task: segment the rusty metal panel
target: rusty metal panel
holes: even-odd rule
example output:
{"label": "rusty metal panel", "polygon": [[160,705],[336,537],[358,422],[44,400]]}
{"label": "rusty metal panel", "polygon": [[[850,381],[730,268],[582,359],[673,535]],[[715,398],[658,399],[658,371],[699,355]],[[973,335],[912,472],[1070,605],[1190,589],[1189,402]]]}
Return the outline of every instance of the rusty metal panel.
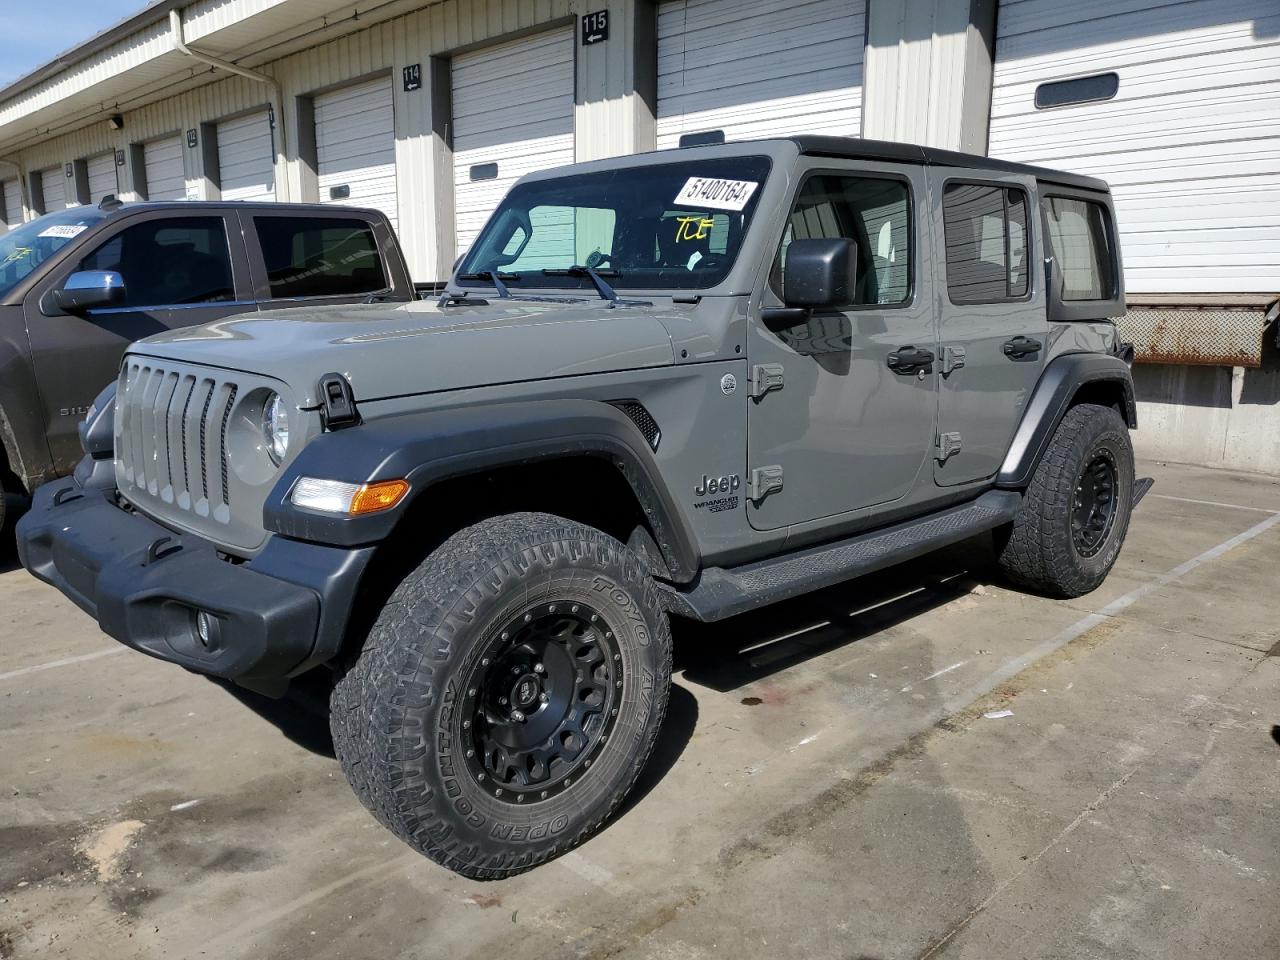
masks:
{"label": "rusty metal panel", "polygon": [[1115,322],[1122,339],[1134,344],[1136,361],[1146,363],[1260,367],[1267,310],[1255,307],[1190,306],[1131,306],[1126,315]]}

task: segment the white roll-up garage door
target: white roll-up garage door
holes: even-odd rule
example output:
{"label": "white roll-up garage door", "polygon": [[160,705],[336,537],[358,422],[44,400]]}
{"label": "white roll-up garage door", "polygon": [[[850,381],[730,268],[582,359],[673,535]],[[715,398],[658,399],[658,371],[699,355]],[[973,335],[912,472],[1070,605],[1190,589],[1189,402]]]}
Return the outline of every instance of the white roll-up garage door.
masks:
{"label": "white roll-up garage door", "polygon": [[274,173],[274,149],[269,114],[264,110],[252,114],[218,123],[216,128],[219,184],[222,199],[228,201],[272,201],[276,199]]}
{"label": "white roll-up garage door", "polygon": [[381,78],[316,96],[314,100],[319,197],[321,203],[337,203],[379,209],[397,226],[398,207],[393,100],[391,78]]}
{"label": "white roll-up garage door", "polygon": [[467,249],[515,179],[529,172],[574,162],[574,78],[575,32],[561,29],[454,57],[452,68],[452,87],[455,209],[458,254]]}
{"label": "white roll-up garage door", "polygon": [[[994,156],[1052,166],[1102,177],[1113,186],[1128,293],[1274,293],[1280,273],[1280,7],[1275,0],[1112,0],[1087,19],[1062,0],[1025,0],[1000,3],[989,151]],[[1041,90],[1041,98],[1111,97],[1036,109],[1037,88],[1046,83],[1081,80]]]}
{"label": "white roll-up garage door", "polygon": [[66,177],[63,167],[54,167],[39,172],[45,213],[50,213],[68,207],[66,193]]}
{"label": "white roll-up garage door", "polygon": [[730,140],[812,133],[845,136],[860,136],[863,80],[865,6],[862,0],[799,0],[781,7],[772,0],[670,0],[660,5],[658,16],[658,64],[657,147],[677,147],[681,134],[720,131]]}
{"label": "white roll-up garage door", "polygon": [[96,205],[109,195],[115,195],[117,191],[116,168],[114,153],[105,153],[88,159],[87,164],[88,184],[91,202]]}
{"label": "white roll-up garage door", "polygon": [[186,200],[186,188],[181,139],[177,136],[145,143],[143,148],[147,199],[152,201],[163,200]]}
{"label": "white roll-up garage door", "polygon": [[0,232],[6,232],[23,223],[21,190],[18,179],[10,179],[3,182],[0,187],[3,191],[3,209],[4,223],[0,227]]}

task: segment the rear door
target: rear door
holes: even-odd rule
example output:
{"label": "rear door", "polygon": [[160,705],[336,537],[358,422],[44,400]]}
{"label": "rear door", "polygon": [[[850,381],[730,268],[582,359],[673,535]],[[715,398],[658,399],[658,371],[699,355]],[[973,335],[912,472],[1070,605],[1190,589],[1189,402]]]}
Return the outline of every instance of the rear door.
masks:
{"label": "rear door", "polygon": [[939,485],[948,486],[986,479],[996,474],[1045,362],[1048,330],[1042,263],[1043,250],[1034,179],[982,170],[930,167],[935,243],[944,253],[939,284],[940,334],[938,429],[934,476]]}
{"label": "rear door", "polygon": [[[51,451],[58,470],[68,470],[80,456],[77,425],[94,396],[117,375],[121,356],[129,343],[169,329],[213,321],[255,308],[237,219],[203,209],[193,213],[154,213],[124,221],[118,230],[104,236],[83,256],[59,267],[27,296],[24,307]],[[64,314],[52,302],[51,293],[77,270],[103,270],[119,272],[125,281],[126,301],[119,306],[91,311],[79,316]]]}

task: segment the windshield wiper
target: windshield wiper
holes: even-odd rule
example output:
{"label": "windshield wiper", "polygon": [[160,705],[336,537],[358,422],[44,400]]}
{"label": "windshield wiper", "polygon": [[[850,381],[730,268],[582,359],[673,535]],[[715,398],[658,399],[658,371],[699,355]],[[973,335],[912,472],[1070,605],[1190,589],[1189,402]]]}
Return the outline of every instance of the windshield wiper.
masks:
{"label": "windshield wiper", "polygon": [[494,270],[485,271],[460,275],[457,279],[465,281],[486,281],[492,283],[499,297],[505,299],[510,299],[510,292],[503,281],[516,281],[520,279],[519,274],[504,274]]}
{"label": "windshield wiper", "polygon": [[620,302],[618,294],[603,278],[603,274],[613,277],[621,277],[620,272],[612,269],[601,272],[591,267],[577,264],[561,269],[544,269],[540,272],[545,276],[587,277],[591,280],[601,298],[616,303]]}

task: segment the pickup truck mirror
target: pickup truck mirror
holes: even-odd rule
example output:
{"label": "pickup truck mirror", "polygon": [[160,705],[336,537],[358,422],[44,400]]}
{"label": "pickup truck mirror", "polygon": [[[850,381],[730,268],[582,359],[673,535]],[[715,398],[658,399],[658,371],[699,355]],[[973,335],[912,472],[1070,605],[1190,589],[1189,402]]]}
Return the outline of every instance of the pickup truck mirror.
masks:
{"label": "pickup truck mirror", "polygon": [[796,239],[787,246],[783,277],[784,301],[789,308],[805,308],[838,307],[853,302],[856,277],[856,244],[848,238]]}
{"label": "pickup truck mirror", "polygon": [[80,271],[70,275],[61,289],[54,291],[53,298],[56,305],[66,313],[77,314],[91,309],[114,306],[124,302],[126,291],[123,278],[117,271]]}

